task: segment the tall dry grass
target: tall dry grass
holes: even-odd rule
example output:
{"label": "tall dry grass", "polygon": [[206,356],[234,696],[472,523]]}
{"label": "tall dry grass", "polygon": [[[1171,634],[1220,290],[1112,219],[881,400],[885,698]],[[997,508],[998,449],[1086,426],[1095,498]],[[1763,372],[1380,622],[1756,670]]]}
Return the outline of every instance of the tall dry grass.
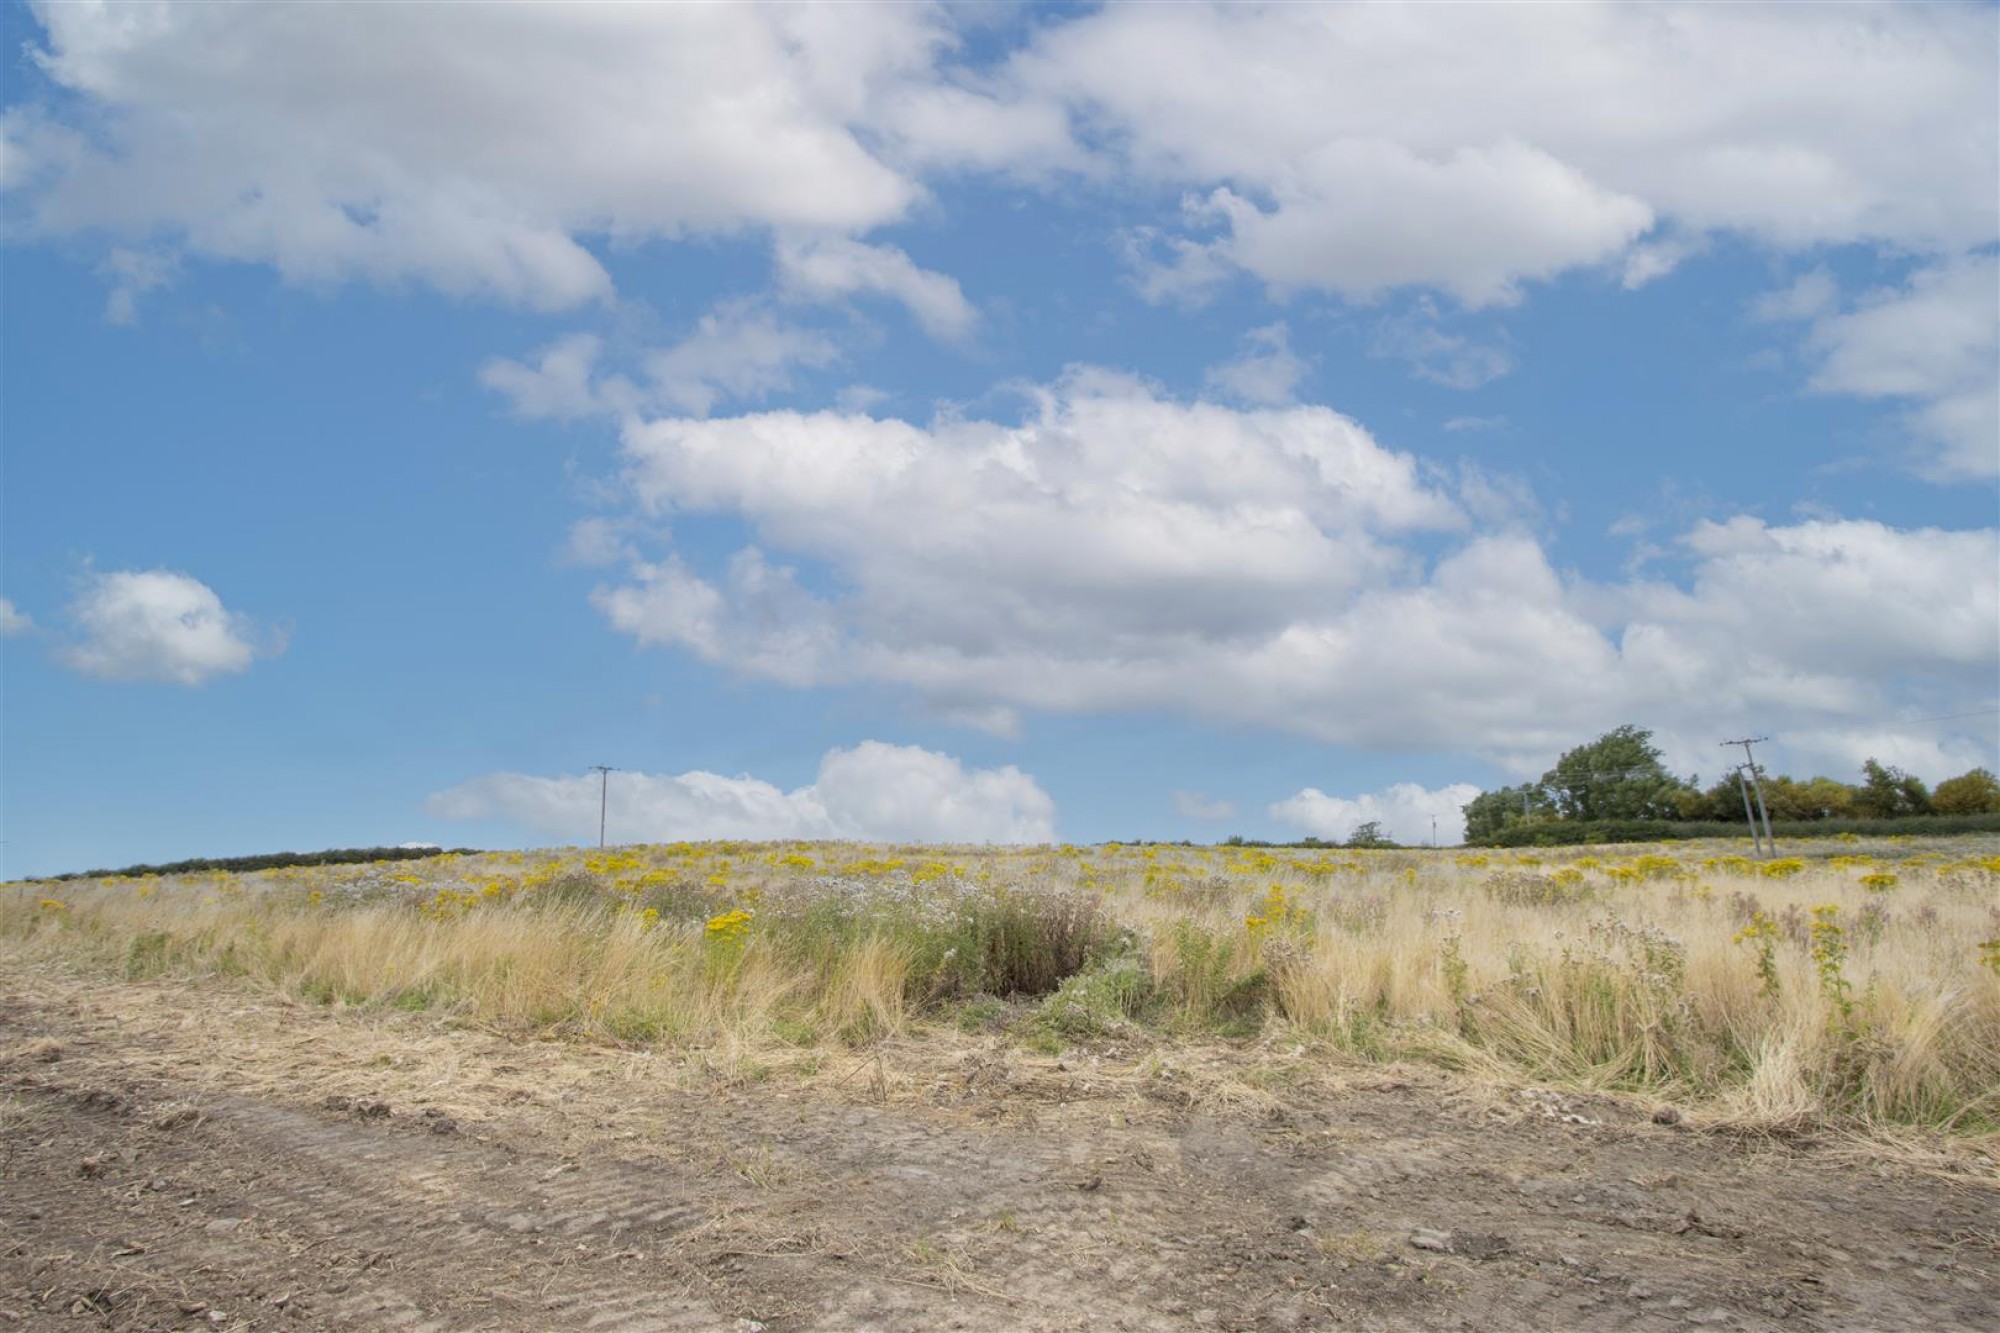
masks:
{"label": "tall dry grass", "polygon": [[821,845],[708,844],[585,853],[444,857],[412,867],[324,867],[249,875],[9,886],[0,892],[0,941],[16,957],[145,975],[233,976],[315,1003],[437,1010],[514,1031],[562,1032],[618,1041],[737,1045],[867,1041],[1008,1000],[1019,1039],[1056,1046],[1102,1034],[1249,1036],[1274,1027],[1364,1059],[1427,1059],[1511,1079],[1659,1094],[1743,1124],[1857,1123],[1990,1134],[2000,1122],[2000,863],[1991,839],[1837,846],[1772,864],[1748,861],[1729,845],[1516,854],[1161,848],[906,851]]}

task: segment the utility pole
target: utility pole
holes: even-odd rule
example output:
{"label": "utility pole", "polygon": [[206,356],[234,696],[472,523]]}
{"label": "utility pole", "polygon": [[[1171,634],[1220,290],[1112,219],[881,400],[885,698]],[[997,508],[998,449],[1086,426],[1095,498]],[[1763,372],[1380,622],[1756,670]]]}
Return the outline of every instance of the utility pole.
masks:
{"label": "utility pole", "polygon": [[600,798],[600,827],[599,848],[605,848],[605,827],[608,790],[608,774],[615,770],[612,766],[594,765],[591,771],[598,771],[601,775]]}
{"label": "utility pole", "polygon": [[1739,778],[1739,786],[1746,813],[1746,818],[1752,833],[1757,853],[1761,859],[1764,853],[1762,835],[1752,806],[1749,788],[1743,766],[1739,765],[1736,770]]}
{"label": "utility pole", "polygon": [[[1753,744],[1766,742],[1769,738],[1757,737],[1722,742],[1723,748],[1741,745],[1745,750],[1746,764],[1739,768],[1739,786],[1743,781],[1743,774],[1747,770],[1751,787],[1755,789],[1757,813],[1763,816],[1763,837],[1757,846],[1761,854],[1774,855],[1776,850],[1774,834],[1761,788],[1760,771],[1754,760]],[[1748,791],[1745,795],[1746,813],[1750,818],[1754,840],[1757,832],[1757,817],[1750,813]],[[1769,848],[1768,854],[1763,850],[1766,843]]]}

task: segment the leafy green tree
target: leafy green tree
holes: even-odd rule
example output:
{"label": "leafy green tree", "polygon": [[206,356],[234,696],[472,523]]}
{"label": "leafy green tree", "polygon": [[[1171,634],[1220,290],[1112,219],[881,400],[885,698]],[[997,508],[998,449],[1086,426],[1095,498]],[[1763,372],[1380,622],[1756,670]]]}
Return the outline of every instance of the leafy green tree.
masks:
{"label": "leafy green tree", "polygon": [[1680,813],[1675,798],[1692,786],[1666,771],[1648,730],[1627,724],[1563,754],[1541,781],[1553,799],[1559,818],[1566,820],[1641,819],[1675,819]]}
{"label": "leafy green tree", "polygon": [[2000,813],[2000,782],[1991,771],[1981,767],[1941,782],[1932,795],[1932,807],[1940,815]]}
{"label": "leafy green tree", "polygon": [[1816,777],[1804,782],[1783,775],[1767,776],[1762,781],[1771,816],[1774,820],[1806,821],[1850,816],[1854,809],[1854,789],[1829,778]]}
{"label": "leafy green tree", "polygon": [[1856,790],[1853,786],[1825,776],[1816,776],[1802,786],[1802,793],[1810,812],[1801,817],[1816,819],[1837,819],[1853,817],[1856,812]]}
{"label": "leafy green tree", "polygon": [[1523,823],[1554,818],[1555,811],[1545,792],[1536,784],[1524,784],[1483,793],[1461,808],[1466,818],[1465,841],[1469,844],[1485,843],[1502,831]]}
{"label": "leafy green tree", "polygon": [[1918,778],[1893,767],[1885,767],[1871,757],[1863,765],[1864,783],[1856,793],[1854,802],[1857,812],[1871,817],[1890,818],[1932,813],[1932,797],[1926,785]]}

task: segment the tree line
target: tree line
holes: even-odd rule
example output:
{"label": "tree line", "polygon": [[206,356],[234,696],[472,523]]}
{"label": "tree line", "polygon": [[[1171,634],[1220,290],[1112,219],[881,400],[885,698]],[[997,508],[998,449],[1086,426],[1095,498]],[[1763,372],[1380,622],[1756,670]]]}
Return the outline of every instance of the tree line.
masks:
{"label": "tree line", "polygon": [[[1747,825],[1743,790],[1734,767],[1708,786],[1668,772],[1648,730],[1627,724],[1564,753],[1540,781],[1484,792],[1464,807],[1467,844],[1596,840],[1567,836],[1583,825]],[[1843,831],[1834,825],[1941,819],[1955,826],[1972,817],[2000,816],[2000,778],[1981,767],[1929,787],[1919,778],[1870,758],[1863,763],[1860,783],[1848,783],[1824,776],[1801,779],[1758,772],[1770,820],[1790,826],[1822,826],[1824,832]],[[1991,826],[1976,817],[1970,827]],[[1655,836],[1674,836],[1664,826]]]}
{"label": "tree line", "polygon": [[[220,858],[195,858],[167,863],[133,865],[115,869],[100,869],[60,874],[47,878],[57,881],[92,878],[161,876],[216,871],[239,873],[269,869],[334,864],[361,864],[422,859],[445,854],[440,846],[333,849],[308,853],[284,852]],[[452,849],[455,855],[477,854],[473,848]]]}

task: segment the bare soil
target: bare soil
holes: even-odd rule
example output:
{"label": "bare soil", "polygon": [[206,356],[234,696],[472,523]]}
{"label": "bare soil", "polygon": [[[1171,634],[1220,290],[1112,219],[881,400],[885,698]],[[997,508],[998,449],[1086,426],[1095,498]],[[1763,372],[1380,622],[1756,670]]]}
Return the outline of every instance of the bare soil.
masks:
{"label": "bare soil", "polygon": [[1643,1102],[1484,1087],[1437,1071],[1345,1065],[1290,1047],[1105,1046],[1059,1059],[1029,1055],[993,1036],[936,1035],[868,1050],[755,1060],[514,1040],[429,1016],[326,1010],[228,987],[106,981],[0,961],[0,1328],[641,1330],[1222,1329],[2000,1329],[2000,1191],[1989,1160],[1962,1156],[1956,1170],[1849,1144],[1739,1136],[1655,1120]]}

